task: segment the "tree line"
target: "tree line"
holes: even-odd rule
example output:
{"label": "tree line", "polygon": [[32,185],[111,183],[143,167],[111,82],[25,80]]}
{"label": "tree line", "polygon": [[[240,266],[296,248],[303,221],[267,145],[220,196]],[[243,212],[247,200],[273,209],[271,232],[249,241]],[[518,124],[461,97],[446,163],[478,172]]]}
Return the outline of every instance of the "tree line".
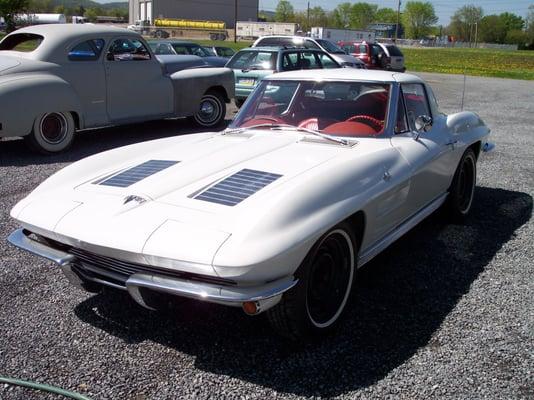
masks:
{"label": "tree line", "polygon": [[125,8],[109,8],[99,7],[97,3],[91,2],[89,7],[85,7],[81,4],[77,4],[73,0],[72,2],[66,1],[59,4],[53,0],[0,0],[0,16],[5,19],[7,33],[16,29],[17,22],[16,17],[18,14],[31,13],[52,13],[63,14],[68,17],[73,16],[83,16],[92,22],[96,21],[97,16],[111,16],[128,20],[128,10]]}
{"label": "tree line", "polygon": [[[410,39],[422,39],[432,36],[451,35],[458,41],[518,44],[522,48],[534,48],[534,4],[529,7],[529,12],[525,19],[513,13],[505,12],[500,14],[484,15],[483,8],[472,5],[466,5],[456,10],[448,26],[437,26],[438,19],[433,4],[427,1],[409,1],[404,4],[398,19],[404,28],[404,37]],[[335,9],[329,11],[317,6],[304,11],[296,11],[289,0],[279,0],[273,19],[278,22],[297,22],[303,30],[309,31],[312,26],[320,26],[334,28],[364,30],[372,23],[388,23],[395,24],[397,20],[397,11],[388,7],[381,8],[377,5],[364,2],[351,3],[347,2],[339,4]],[[269,20],[268,16],[263,15],[264,19]]]}

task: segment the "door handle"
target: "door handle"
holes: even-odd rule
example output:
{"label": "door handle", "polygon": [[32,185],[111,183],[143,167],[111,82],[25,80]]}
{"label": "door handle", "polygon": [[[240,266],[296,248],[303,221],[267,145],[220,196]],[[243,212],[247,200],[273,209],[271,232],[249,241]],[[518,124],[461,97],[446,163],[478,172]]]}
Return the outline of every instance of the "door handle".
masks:
{"label": "door handle", "polygon": [[459,142],[458,141],[457,139],[452,139],[450,140],[444,145],[449,146],[451,146],[454,150],[455,145]]}

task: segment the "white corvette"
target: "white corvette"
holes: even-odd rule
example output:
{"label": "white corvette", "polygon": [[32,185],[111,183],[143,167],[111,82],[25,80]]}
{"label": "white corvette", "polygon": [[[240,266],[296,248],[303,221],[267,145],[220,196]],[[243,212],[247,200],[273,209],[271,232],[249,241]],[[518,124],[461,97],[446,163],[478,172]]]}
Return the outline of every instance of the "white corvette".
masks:
{"label": "white corvette", "polygon": [[8,237],[12,244],[57,263],[72,283],[89,291],[98,291],[103,285],[127,290],[139,304],[153,309],[157,292],[239,307],[251,315],[266,311],[273,326],[282,334],[294,338],[325,333],[338,323],[349,296],[355,271],[443,204],[455,220],[465,218],[472,208],[476,176],[476,163],[480,153],[494,147],[487,140],[490,131],[476,114],[467,111],[448,116],[440,113],[432,90],[420,78],[407,74],[340,69],[299,71],[276,74],[260,83],[226,131],[170,138],[131,145],[102,153],[74,163],[53,175],[13,208],[11,215],[23,226]]}

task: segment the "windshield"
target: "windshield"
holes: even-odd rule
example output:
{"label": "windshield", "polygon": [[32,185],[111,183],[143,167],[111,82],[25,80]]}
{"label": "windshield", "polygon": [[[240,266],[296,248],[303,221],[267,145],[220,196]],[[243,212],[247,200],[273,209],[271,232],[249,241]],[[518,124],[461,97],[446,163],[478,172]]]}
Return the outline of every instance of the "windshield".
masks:
{"label": "windshield", "polygon": [[263,80],[251,95],[230,126],[230,128],[243,128],[264,124],[263,128],[267,128],[271,125],[284,125],[315,130],[327,135],[351,137],[368,136],[376,136],[383,133],[386,120],[389,99],[390,85],[381,83],[356,81],[350,82],[277,81]]}
{"label": "windshield", "polygon": [[345,53],[342,49],[332,42],[327,40],[321,39],[317,39],[319,40],[316,40],[327,52],[337,54],[345,54]]}
{"label": "windshield", "polygon": [[250,70],[273,70],[275,65],[276,57],[277,53],[268,51],[240,51],[227,63],[226,67],[233,69]]}

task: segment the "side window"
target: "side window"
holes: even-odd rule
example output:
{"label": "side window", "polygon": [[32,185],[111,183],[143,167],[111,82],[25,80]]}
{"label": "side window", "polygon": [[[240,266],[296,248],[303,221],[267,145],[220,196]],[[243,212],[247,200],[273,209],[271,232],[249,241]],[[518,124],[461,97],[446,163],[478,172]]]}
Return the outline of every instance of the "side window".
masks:
{"label": "side window", "polygon": [[83,42],[76,45],[69,51],[68,56],[69,61],[93,61],[98,59],[101,53],[104,43],[104,39],[95,39]]}
{"label": "side window", "polygon": [[419,116],[425,115],[431,117],[432,117],[430,110],[428,101],[425,89],[423,84],[402,84],[401,86],[402,90],[408,118],[410,124],[413,129],[415,120]]}
{"label": "side window", "polygon": [[397,118],[395,128],[395,134],[399,134],[408,131],[409,129],[406,117],[406,113],[405,108],[402,91],[401,90],[401,94],[399,95],[397,107]]}
{"label": "side window", "polygon": [[359,47],[359,53],[362,54],[367,54],[367,46],[365,44],[361,44]]}
{"label": "side window", "polygon": [[310,49],[317,49],[321,50],[321,49],[317,44],[310,40],[305,40],[304,43],[304,47]]}
{"label": "side window", "polygon": [[142,42],[136,39],[131,39],[121,38],[113,41],[108,50],[106,57],[107,61],[143,61],[150,60],[150,53]]}
{"label": "side window", "polygon": [[285,53],[283,58],[282,67],[284,71],[288,71],[298,69],[298,57],[297,53]]}
{"label": "side window", "polygon": [[301,69],[314,69],[321,68],[321,65],[318,57],[316,53],[310,52],[302,52],[301,55]]}
{"label": "side window", "polygon": [[339,66],[331,57],[326,54],[317,54],[323,69],[324,68],[325,69],[338,68]]}

